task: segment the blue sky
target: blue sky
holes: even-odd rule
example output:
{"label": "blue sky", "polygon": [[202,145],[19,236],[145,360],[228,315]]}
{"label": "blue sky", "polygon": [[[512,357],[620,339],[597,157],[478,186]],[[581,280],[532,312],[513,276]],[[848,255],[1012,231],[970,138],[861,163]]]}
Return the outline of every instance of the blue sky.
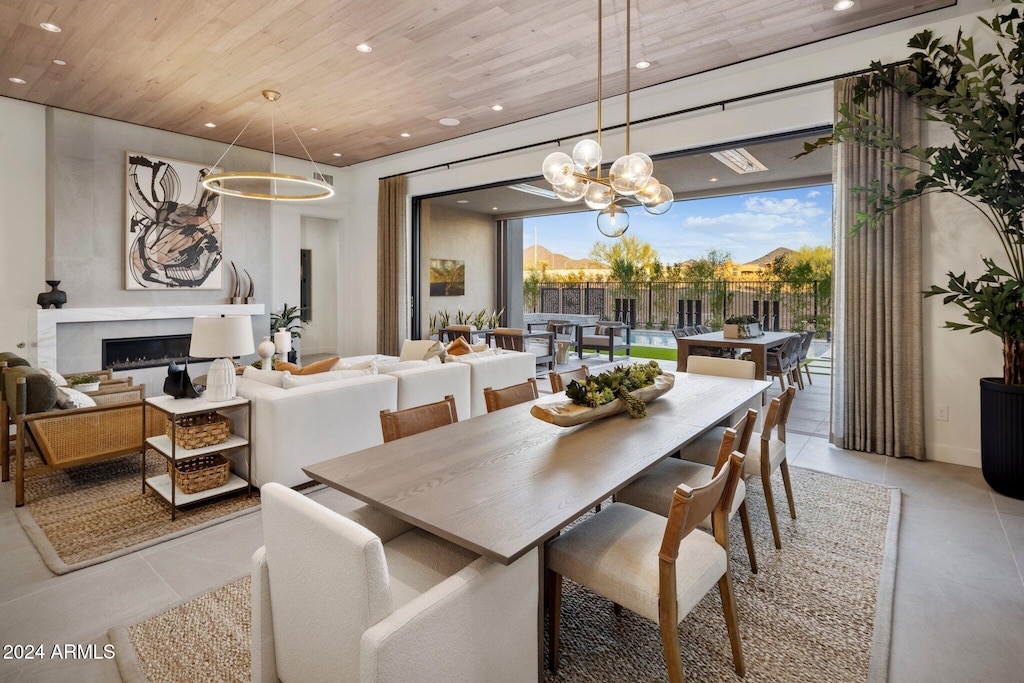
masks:
{"label": "blue sky", "polygon": [[[660,216],[652,216],[639,207],[630,208],[630,227],[627,233],[651,244],[657,251],[662,262],[670,264],[700,257],[712,247],[730,253],[734,261],[742,263],[754,260],[778,247],[798,248],[807,245],[831,245],[832,185],[814,187],[676,202],[668,212]],[[574,258],[585,258],[596,241],[605,239],[596,228],[596,211],[588,211],[524,219],[524,248],[534,245],[535,227],[537,243],[553,251]]]}

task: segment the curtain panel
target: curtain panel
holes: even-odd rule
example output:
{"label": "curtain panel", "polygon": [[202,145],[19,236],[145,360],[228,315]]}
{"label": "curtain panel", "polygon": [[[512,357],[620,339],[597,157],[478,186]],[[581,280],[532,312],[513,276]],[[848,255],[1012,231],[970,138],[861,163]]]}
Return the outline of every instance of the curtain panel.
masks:
{"label": "curtain panel", "polygon": [[[892,153],[843,142],[834,147],[834,207],[833,234],[834,266],[833,365],[831,442],[839,447],[900,457],[925,458],[922,321],[922,228],[920,200],[903,206],[878,229],[864,229],[850,236],[856,211],[866,211],[865,195],[851,192],[852,187],[868,185],[874,178],[900,188],[913,180],[900,179],[884,162],[896,159]],[[922,124],[920,108],[903,94],[886,89],[864,104],[871,113],[878,114],[898,133],[904,147],[919,144]],[[836,117],[841,104],[851,104],[856,77],[835,81]]]}
{"label": "curtain panel", "polygon": [[407,287],[406,206],[407,181],[404,175],[379,180],[378,202],[377,297],[377,352],[389,355],[398,355],[408,312],[402,303],[406,298]]}

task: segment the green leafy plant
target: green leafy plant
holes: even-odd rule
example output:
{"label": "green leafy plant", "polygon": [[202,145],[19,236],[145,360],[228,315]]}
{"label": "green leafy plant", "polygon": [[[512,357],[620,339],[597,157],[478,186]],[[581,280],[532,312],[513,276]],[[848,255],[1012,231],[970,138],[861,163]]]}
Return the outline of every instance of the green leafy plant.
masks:
{"label": "green leafy plant", "polygon": [[79,386],[81,385],[98,383],[101,380],[98,376],[90,374],[81,374],[73,377],[68,380],[69,386]]}
{"label": "green leafy plant", "polygon": [[725,324],[736,325],[742,325],[755,324],[759,322],[757,316],[751,315],[739,315],[730,317],[725,320]]}
{"label": "green leafy plant", "polygon": [[566,389],[566,396],[576,404],[594,408],[608,403],[617,398],[621,400],[630,416],[635,419],[643,418],[646,414],[646,403],[629,392],[652,385],[656,377],[662,374],[661,368],[654,360],[646,364],[620,365],[597,375],[588,376],[582,383],[574,379]]}
{"label": "green leafy plant", "polygon": [[[966,322],[946,322],[947,329],[994,333],[1003,341],[1004,383],[1024,385],[1024,88],[1024,25],[1019,7],[1024,0],[1009,0],[1010,7],[989,18],[978,18],[996,44],[993,52],[977,52],[973,37],[965,36],[962,28],[951,42],[925,29],[907,43],[913,51],[906,69],[872,62],[872,72],[859,80],[854,90],[853,107],[843,106],[832,136],[805,145],[805,154],[840,141],[891,152],[897,160],[885,164],[898,176],[914,182],[904,189],[877,180],[851,191],[864,195],[867,210],[856,212],[853,231],[877,227],[902,206],[929,194],[946,193],[967,201],[983,218],[973,225],[987,225],[999,239],[1006,260],[1002,266],[993,257],[983,257],[984,274],[971,280],[963,273],[948,272],[946,286],[932,285],[923,295],[943,297],[943,303],[960,307]],[[930,147],[906,146],[882,117],[866,109],[866,101],[887,87],[900,92],[922,105],[926,120],[946,124],[955,138],[950,145]]]}
{"label": "green leafy plant", "polygon": [[290,306],[284,302],[281,313],[271,313],[270,328],[272,333],[282,330],[286,330],[290,332],[292,338],[301,338],[301,333],[306,323],[301,320],[301,310],[299,306]]}

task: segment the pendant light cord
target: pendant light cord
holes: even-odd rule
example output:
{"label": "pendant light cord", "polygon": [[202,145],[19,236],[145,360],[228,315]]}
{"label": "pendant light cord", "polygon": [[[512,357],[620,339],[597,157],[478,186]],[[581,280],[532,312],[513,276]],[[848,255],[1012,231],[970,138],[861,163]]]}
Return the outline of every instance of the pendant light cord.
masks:
{"label": "pendant light cord", "polygon": [[631,30],[631,0],[627,0],[626,5],[626,88],[625,111],[626,116],[625,139],[625,150],[627,156],[631,153],[630,143],[630,78]]}
{"label": "pendant light cord", "polygon": [[[597,66],[598,70],[597,81],[598,90],[597,97],[597,143],[600,148],[602,141],[602,66],[603,44],[603,0],[598,0],[598,45]],[[597,170],[598,177],[600,177],[601,165],[599,162]]]}

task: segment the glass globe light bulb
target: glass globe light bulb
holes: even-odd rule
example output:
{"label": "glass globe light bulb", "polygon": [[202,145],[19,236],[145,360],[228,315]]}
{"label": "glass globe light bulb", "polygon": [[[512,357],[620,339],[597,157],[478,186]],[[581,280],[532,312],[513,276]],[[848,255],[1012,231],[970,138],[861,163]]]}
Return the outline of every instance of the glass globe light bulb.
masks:
{"label": "glass globe light bulb", "polygon": [[573,167],[573,161],[570,156],[562,152],[555,152],[548,155],[544,160],[542,167],[542,171],[545,179],[553,185],[565,183],[568,179],[572,177]]}
{"label": "glass globe light bulb", "polygon": [[611,189],[599,183],[594,182],[590,184],[585,196],[584,201],[589,208],[596,210],[602,210],[609,206],[612,201]]}
{"label": "glass globe light bulb", "polygon": [[653,161],[650,156],[645,153],[641,152],[634,152],[632,155],[640,159],[644,162],[646,171],[648,178],[653,172]]}
{"label": "glass globe light bulb", "polygon": [[644,160],[635,155],[630,154],[621,157],[612,164],[609,174],[609,178],[614,191],[625,196],[633,196],[643,187],[650,177],[650,173]]}
{"label": "glass globe light bulb", "polygon": [[553,185],[552,188],[556,195],[562,200],[568,202],[573,202],[579,200],[586,194],[590,184],[589,182],[570,176],[564,183]]}
{"label": "glass globe light bulb", "polygon": [[629,226],[629,216],[624,208],[613,203],[599,213],[597,217],[597,226],[600,232],[607,237],[614,238],[620,237],[625,233]]}
{"label": "glass globe light bulb", "polygon": [[651,203],[645,203],[644,207],[647,212],[654,215],[661,215],[667,212],[671,207],[674,200],[674,195],[672,191],[668,186],[661,184],[658,199]]}
{"label": "glass globe light bulb", "polygon": [[657,179],[652,176],[636,194],[636,198],[645,205],[656,203],[660,193],[661,184]]}
{"label": "glass globe light bulb", "polygon": [[588,171],[596,167],[601,163],[603,155],[603,151],[596,141],[589,139],[584,139],[577,143],[573,149],[572,158],[573,162],[579,167]]}

